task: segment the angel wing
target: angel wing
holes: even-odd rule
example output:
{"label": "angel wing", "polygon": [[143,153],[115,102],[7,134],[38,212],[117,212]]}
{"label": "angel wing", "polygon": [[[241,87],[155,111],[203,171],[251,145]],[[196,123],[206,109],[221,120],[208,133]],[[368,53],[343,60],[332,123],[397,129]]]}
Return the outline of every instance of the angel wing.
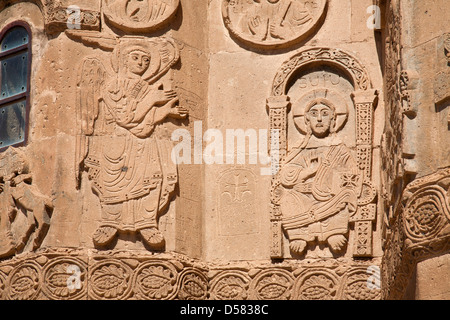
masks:
{"label": "angel wing", "polygon": [[77,124],[75,170],[77,185],[79,188],[81,179],[81,167],[87,155],[89,147],[88,141],[88,137],[94,133],[94,125],[99,113],[99,106],[107,77],[107,72],[101,61],[95,57],[86,57],[80,67],[79,78],[77,84],[77,99],[76,110]]}

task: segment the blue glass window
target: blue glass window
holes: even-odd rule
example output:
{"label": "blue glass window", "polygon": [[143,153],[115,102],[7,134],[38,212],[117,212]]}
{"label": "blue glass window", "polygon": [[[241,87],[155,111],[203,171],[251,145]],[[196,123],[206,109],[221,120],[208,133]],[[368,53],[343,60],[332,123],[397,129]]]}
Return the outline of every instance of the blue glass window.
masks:
{"label": "blue glass window", "polygon": [[31,45],[29,27],[23,23],[13,23],[5,28],[0,34],[0,150],[7,147],[22,144],[26,142],[29,98],[29,79],[31,67]]}

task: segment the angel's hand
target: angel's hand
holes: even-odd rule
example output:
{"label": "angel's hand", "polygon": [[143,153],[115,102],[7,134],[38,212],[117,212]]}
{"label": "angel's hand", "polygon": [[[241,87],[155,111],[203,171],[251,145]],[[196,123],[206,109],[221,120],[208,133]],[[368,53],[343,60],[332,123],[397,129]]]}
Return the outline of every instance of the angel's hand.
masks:
{"label": "angel's hand", "polygon": [[179,101],[177,97],[174,98],[163,105],[156,108],[155,115],[155,122],[161,122],[173,113],[176,113],[175,109],[177,108],[177,102]]}
{"label": "angel's hand", "polygon": [[262,19],[259,15],[257,16],[249,19],[248,26],[251,33],[256,36],[264,40],[266,36],[267,32],[267,23],[266,19]]}
{"label": "angel's hand", "polygon": [[156,90],[152,95],[152,99],[156,105],[162,105],[166,104],[170,101],[176,98],[177,98],[177,94],[175,91],[171,90],[166,91],[160,90]]}
{"label": "angel's hand", "polygon": [[180,106],[176,106],[173,108],[171,108],[171,110],[169,114],[169,117],[176,119],[184,119],[188,116],[189,112],[188,109],[185,108]]}

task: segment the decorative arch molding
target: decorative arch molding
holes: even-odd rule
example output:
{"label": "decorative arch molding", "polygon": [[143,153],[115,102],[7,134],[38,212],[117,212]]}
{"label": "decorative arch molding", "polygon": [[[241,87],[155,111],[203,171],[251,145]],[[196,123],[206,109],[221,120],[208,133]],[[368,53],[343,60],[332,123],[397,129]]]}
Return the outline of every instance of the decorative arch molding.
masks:
{"label": "decorative arch molding", "polygon": [[271,96],[280,96],[285,95],[289,81],[296,72],[308,65],[319,64],[326,64],[337,67],[348,74],[352,80],[355,90],[360,91],[368,90],[372,88],[370,77],[365,67],[352,55],[342,50],[325,47],[307,49],[296,54],[283,64],[276,74],[273,82]]}

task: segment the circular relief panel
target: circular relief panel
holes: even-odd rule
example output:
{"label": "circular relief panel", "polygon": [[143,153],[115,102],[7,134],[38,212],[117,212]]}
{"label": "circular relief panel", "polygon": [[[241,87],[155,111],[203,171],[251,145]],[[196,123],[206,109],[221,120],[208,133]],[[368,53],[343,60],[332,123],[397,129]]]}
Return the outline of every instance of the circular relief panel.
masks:
{"label": "circular relief panel", "polygon": [[202,271],[191,268],[188,268],[181,273],[178,283],[178,299],[183,300],[206,300],[208,297],[208,280]]}
{"label": "circular relief panel", "polygon": [[35,264],[31,262],[25,262],[13,270],[9,276],[7,285],[5,286],[7,299],[14,300],[34,300],[40,292],[40,272],[39,267]]}
{"label": "circular relief panel", "polygon": [[321,22],[326,10],[327,0],[314,0],[310,1],[304,0],[223,0],[223,6],[222,11],[224,22],[231,34],[240,40],[250,45],[259,47],[272,48],[285,47],[291,44],[302,40],[308,36]]}
{"label": "circular relief panel", "polygon": [[299,300],[333,300],[337,299],[338,283],[338,279],[334,273],[326,269],[313,269],[307,271],[300,276],[297,280],[295,285],[294,294],[294,299]]}
{"label": "circular relief panel", "polygon": [[135,270],[133,283],[136,291],[136,295],[139,299],[154,300],[168,300],[173,299],[176,294],[176,282],[178,274],[175,268],[172,264],[161,261],[148,261],[139,266],[139,268]]}
{"label": "circular relief panel", "polygon": [[75,258],[67,257],[62,257],[56,259],[45,266],[43,273],[44,281],[43,292],[49,297],[56,300],[71,300],[83,298],[86,292],[87,287],[86,283],[87,279],[87,272],[85,263]]}
{"label": "circular relief panel", "polygon": [[114,26],[122,30],[130,32],[149,32],[157,30],[161,28],[173,18],[179,6],[179,0],[104,0],[104,14],[106,19]]}
{"label": "circular relief panel", "polygon": [[216,276],[212,281],[211,288],[211,295],[213,300],[244,300],[248,298],[248,287],[251,280],[246,273],[236,270],[231,271],[225,271]]}
{"label": "circular relief panel", "polygon": [[250,286],[251,299],[262,300],[286,300],[290,299],[293,284],[294,280],[290,272],[282,269],[270,269],[261,272],[254,278]]}
{"label": "circular relief panel", "polygon": [[128,298],[131,292],[131,277],[132,269],[125,264],[117,260],[109,259],[102,261],[93,266],[89,273],[89,281],[90,285],[89,290],[89,295],[93,298],[97,300],[103,299],[120,300]]}

